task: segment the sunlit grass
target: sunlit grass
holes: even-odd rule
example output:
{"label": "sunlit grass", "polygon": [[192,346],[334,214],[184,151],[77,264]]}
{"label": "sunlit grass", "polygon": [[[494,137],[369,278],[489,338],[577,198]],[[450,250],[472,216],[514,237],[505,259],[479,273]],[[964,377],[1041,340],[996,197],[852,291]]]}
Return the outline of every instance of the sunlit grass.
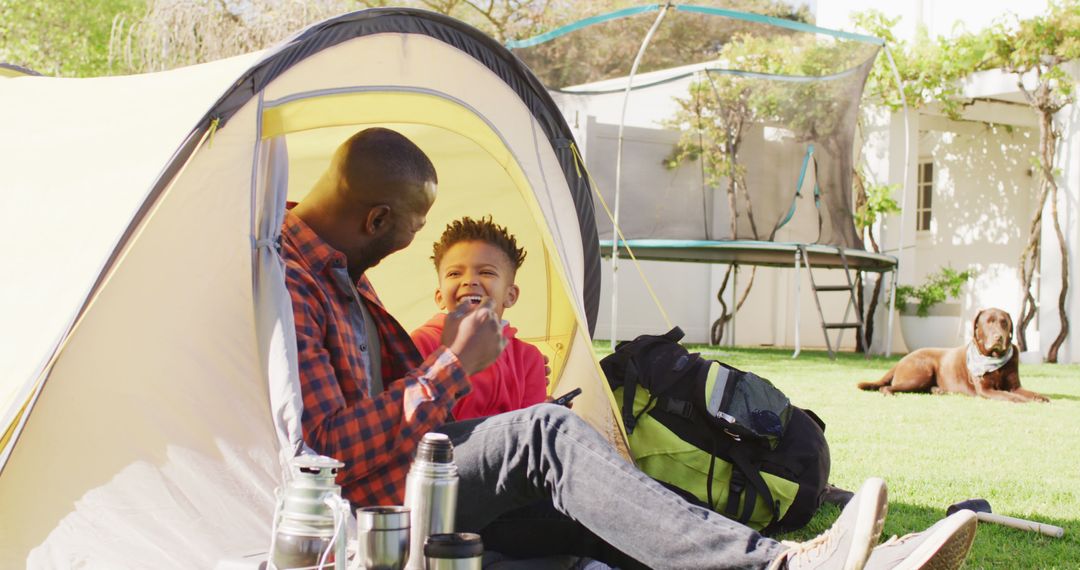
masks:
{"label": "sunlit grass", "polygon": [[[691,350],[770,379],[798,406],[812,409],[824,420],[832,458],[831,482],[852,491],[868,476],[882,476],[888,485],[890,507],[884,537],[921,530],[944,516],[947,505],[971,498],[986,498],[997,513],[1050,523],[1065,528],[1065,537],[1059,539],[982,523],[966,568],[1066,569],[1080,566],[1080,365],[1020,365],[1022,385],[1051,397],[1051,404],[1014,404],[967,397],[906,394],[890,397],[854,388],[857,381],[879,378],[899,357],[866,359],[856,354],[841,354],[832,362],[824,352],[804,352],[794,360],[789,350],[692,346]],[[829,506],[823,508],[806,529],[781,538],[797,540],[812,536],[830,526],[839,511]],[[609,353],[608,343],[595,343],[597,355]]]}

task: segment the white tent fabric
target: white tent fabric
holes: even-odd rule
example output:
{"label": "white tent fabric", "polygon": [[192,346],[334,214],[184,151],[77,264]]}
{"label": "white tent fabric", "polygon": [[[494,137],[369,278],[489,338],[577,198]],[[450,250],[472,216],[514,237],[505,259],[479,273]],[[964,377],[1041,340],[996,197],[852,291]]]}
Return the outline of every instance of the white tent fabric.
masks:
{"label": "white tent fabric", "polygon": [[440,196],[415,246],[387,260],[372,277],[385,302],[408,329],[434,313],[429,246],[449,219],[490,214],[516,232],[531,253],[518,279],[529,301],[508,315],[526,338],[552,359],[554,389],[587,388],[574,408],[618,445],[625,441],[592,350],[587,322],[595,317],[595,300],[588,291],[594,274],[595,227],[583,219],[576,182],[567,176],[569,143],[543,121],[553,118],[568,133],[549,99],[525,99],[529,78],[500,78],[498,45],[454,22],[416,11],[395,9],[348,15],[314,27],[277,50],[159,74],[98,79],[8,78],[0,82],[0,191],[5,225],[18,240],[4,254],[5,279],[0,280],[0,412],[4,417],[0,479],[0,567],[82,568],[210,568],[266,552],[282,462],[299,442],[299,399],[292,317],[276,243],[286,200],[301,197],[339,143],[362,127],[380,125],[402,130],[431,155],[440,174]]}

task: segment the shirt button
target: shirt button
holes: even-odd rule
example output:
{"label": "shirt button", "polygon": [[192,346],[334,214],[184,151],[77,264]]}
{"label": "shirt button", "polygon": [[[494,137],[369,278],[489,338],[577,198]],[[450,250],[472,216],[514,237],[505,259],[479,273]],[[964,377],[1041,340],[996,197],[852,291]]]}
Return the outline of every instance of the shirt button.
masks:
{"label": "shirt button", "polygon": [[366,352],[367,350],[367,345],[365,344],[361,344],[360,347],[359,347],[362,352]]}

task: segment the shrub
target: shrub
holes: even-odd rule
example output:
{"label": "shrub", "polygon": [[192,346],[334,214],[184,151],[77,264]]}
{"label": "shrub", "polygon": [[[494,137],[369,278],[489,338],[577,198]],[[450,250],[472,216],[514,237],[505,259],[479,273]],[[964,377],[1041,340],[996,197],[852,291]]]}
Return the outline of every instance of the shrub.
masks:
{"label": "shrub", "polygon": [[925,282],[919,286],[902,285],[897,287],[897,304],[903,307],[912,302],[918,302],[916,314],[922,317],[927,316],[931,307],[948,299],[958,297],[964,284],[975,276],[975,271],[971,269],[958,271],[950,267],[944,267],[937,272],[928,275]]}

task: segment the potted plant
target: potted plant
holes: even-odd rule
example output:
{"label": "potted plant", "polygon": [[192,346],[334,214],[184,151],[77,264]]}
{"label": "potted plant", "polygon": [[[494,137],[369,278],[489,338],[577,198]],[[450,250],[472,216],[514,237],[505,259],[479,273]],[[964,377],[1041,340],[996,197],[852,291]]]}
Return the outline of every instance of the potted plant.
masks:
{"label": "potted plant", "polygon": [[902,334],[909,351],[927,347],[951,347],[959,345],[963,340],[963,330],[961,324],[961,305],[957,302],[947,302],[947,300],[958,298],[964,285],[976,275],[972,269],[958,271],[950,267],[943,267],[938,271],[927,276],[923,284],[918,286],[902,285],[897,287],[896,300],[900,315],[900,325]]}

